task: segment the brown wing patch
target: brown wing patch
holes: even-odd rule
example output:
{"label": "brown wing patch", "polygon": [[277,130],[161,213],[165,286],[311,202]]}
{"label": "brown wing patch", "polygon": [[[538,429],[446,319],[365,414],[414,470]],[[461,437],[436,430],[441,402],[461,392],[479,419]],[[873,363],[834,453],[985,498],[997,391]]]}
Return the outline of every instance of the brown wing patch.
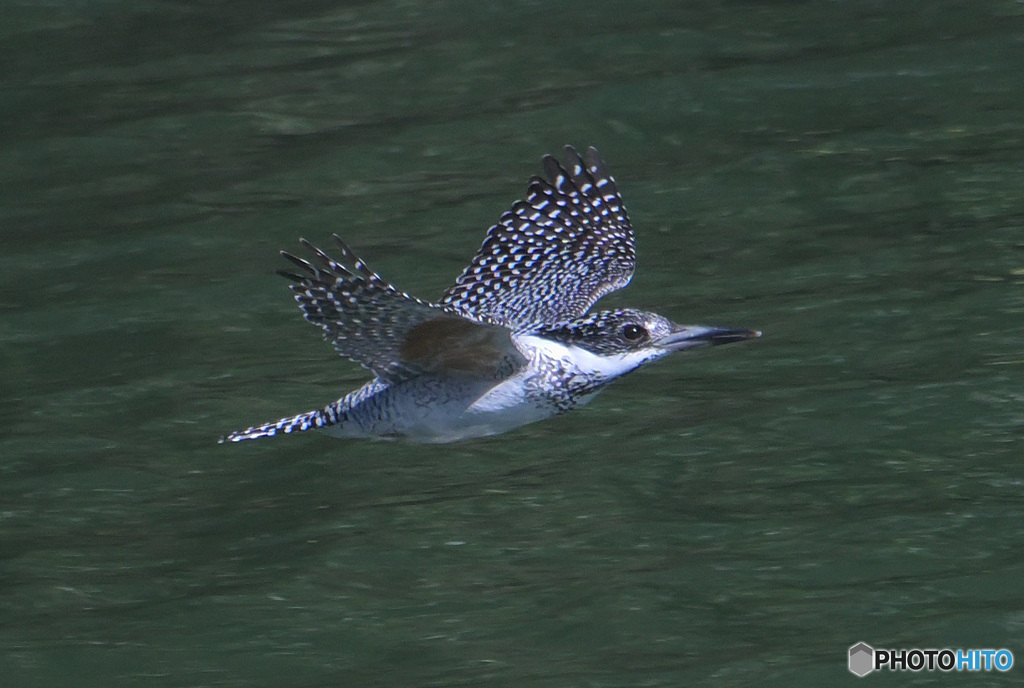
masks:
{"label": "brown wing patch", "polygon": [[489,375],[497,372],[509,356],[521,356],[512,343],[506,328],[476,323],[460,317],[443,316],[419,323],[407,332],[401,345],[400,352],[404,364],[426,372],[464,373],[475,375]]}

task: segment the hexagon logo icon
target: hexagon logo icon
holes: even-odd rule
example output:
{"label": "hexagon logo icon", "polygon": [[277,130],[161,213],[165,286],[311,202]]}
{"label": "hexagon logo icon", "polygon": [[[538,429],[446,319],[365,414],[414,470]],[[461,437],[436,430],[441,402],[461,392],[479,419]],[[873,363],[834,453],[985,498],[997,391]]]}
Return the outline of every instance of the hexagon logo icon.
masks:
{"label": "hexagon logo icon", "polygon": [[849,671],[861,678],[862,677],[873,671],[873,661],[874,649],[870,646],[863,642],[860,642],[849,648],[849,658],[848,662]]}

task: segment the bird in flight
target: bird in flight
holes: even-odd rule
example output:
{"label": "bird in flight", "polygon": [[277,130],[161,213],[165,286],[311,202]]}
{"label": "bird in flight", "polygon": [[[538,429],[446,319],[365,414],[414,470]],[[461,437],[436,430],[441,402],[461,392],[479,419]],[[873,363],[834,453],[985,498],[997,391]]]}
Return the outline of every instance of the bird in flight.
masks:
{"label": "bird in flight", "polygon": [[324,407],[227,434],[220,442],[237,442],[314,429],[339,438],[388,438],[419,442],[448,442],[493,435],[557,415],[587,403],[613,380],[668,354],[702,346],[727,344],[761,336],[754,330],[675,323],[657,314],[630,308],[590,312],[597,299],[628,284],[635,268],[634,233],[616,185],[594,147],[582,155],[567,145],[563,164],[550,155],[542,158],[546,178],[532,178],[525,200],[519,201],[492,226],[472,262],[437,302],[424,301],[402,292],[370,270],[337,235],[335,257],[300,239],[312,256],[306,260],[281,251],[295,269],[283,272],[306,320],[318,326],[341,355],[363,365],[375,376],[366,384]]}

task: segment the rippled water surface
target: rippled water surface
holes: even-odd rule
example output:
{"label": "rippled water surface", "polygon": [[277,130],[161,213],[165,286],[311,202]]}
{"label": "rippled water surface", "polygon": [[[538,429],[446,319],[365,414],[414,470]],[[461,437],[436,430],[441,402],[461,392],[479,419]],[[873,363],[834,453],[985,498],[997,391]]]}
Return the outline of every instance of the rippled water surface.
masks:
{"label": "rippled water surface", "polygon": [[[8,2],[0,29],[0,668],[5,686],[824,686],[858,682],[845,668],[848,646],[1008,648],[1024,663],[1024,184],[1024,4],[1008,1],[642,3],[427,2],[95,2]],[[681,320],[763,328],[763,340],[672,358],[620,381],[585,409],[493,439],[441,446],[341,441],[314,435],[219,447],[223,432],[322,405],[367,379],[360,367],[339,359],[300,316],[279,276],[279,250],[339,233],[385,277],[422,298],[436,298],[461,270],[490,226],[540,170],[539,157],[567,143],[598,146],[617,178],[638,232],[639,269],[632,285],[603,303],[642,306]],[[1024,665],[1000,675],[877,674],[863,685],[1018,685]]]}

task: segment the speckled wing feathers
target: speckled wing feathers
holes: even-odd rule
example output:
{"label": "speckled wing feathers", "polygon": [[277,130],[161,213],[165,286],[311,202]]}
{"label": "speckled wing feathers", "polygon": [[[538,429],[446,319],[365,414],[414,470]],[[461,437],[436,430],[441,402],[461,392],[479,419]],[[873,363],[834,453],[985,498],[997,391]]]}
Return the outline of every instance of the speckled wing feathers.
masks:
{"label": "speckled wing feathers", "polygon": [[291,288],[306,320],[320,327],[339,353],[366,366],[382,379],[395,380],[426,372],[467,370],[477,374],[486,374],[508,364],[504,357],[513,350],[507,329],[469,320],[450,310],[418,299],[396,289],[368,268],[338,236],[333,236],[340,249],[340,260],[336,260],[305,240],[300,241],[314,254],[312,263],[282,251],[282,255],[300,269],[298,273],[278,271],[293,282]]}
{"label": "speckled wing feathers", "polygon": [[441,303],[471,317],[513,328],[540,323],[553,323],[583,316],[601,296],[625,286],[632,276],[635,264],[634,234],[614,181],[594,148],[587,148],[585,161],[574,148],[565,147],[566,166],[547,155],[542,162],[549,180],[532,178],[526,199],[514,204],[491,229],[473,261],[441,299]]}

